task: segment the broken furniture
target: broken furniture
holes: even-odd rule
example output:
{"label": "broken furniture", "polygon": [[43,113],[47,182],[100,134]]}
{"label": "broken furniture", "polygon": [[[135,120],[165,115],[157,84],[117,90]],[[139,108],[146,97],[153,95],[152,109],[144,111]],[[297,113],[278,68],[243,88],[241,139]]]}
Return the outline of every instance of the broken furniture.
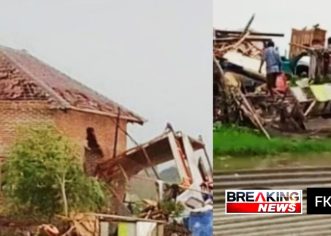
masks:
{"label": "broken furniture", "polygon": [[164,236],[164,228],[167,222],[154,220],[144,219],[133,217],[125,217],[116,215],[100,214],[95,214],[91,213],[90,215],[97,217],[100,222],[100,236],[132,236]]}
{"label": "broken furniture", "polygon": [[[310,85],[305,88],[295,87],[291,87],[291,91],[296,99],[300,104],[306,118],[305,123],[309,124],[317,123],[313,120],[322,117],[331,117],[331,84],[325,83],[326,84],[314,85]],[[308,127],[306,129],[329,129],[329,124],[326,122],[322,122],[326,125],[321,124]]]}
{"label": "broken furniture", "polygon": [[325,47],[326,37],[326,30],[320,29],[318,25],[315,25],[313,28],[309,29],[305,28],[301,30],[297,29],[292,29],[291,38],[291,43],[289,55],[290,58],[293,58],[297,56],[302,53],[305,49],[298,47],[294,46],[295,44],[304,46],[309,47],[319,46],[323,48]]}

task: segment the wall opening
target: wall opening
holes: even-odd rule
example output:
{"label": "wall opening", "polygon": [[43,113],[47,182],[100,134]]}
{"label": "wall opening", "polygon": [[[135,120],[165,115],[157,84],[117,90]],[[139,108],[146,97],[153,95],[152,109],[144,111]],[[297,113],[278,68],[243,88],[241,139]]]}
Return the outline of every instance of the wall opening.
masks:
{"label": "wall opening", "polygon": [[97,175],[96,174],[97,161],[102,158],[104,157],[103,151],[102,150],[97,140],[96,134],[95,133],[94,128],[90,127],[89,126],[86,130],[86,134],[87,134],[86,138],[87,142],[87,147],[85,147],[85,155],[84,168],[87,174],[93,176]]}

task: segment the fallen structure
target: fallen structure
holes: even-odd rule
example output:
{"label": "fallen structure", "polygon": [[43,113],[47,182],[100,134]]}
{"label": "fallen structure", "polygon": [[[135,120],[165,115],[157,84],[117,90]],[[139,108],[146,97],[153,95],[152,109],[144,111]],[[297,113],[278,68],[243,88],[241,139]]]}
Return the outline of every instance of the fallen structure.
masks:
{"label": "fallen structure", "polygon": [[265,68],[259,71],[262,55],[266,42],[271,41],[273,37],[281,37],[285,35],[277,33],[261,33],[250,30],[254,15],[242,31],[215,30],[214,37],[214,122],[242,124],[258,128],[269,139],[270,134],[280,132],[307,134],[330,131],[331,123],[329,119],[331,113],[330,100],[331,102],[330,63],[331,47],[325,47],[325,38],[326,32],[316,26],[312,29],[292,30],[291,59],[282,58],[283,62],[282,68],[284,73],[276,81],[275,97],[271,98],[267,93]]}
{"label": "fallen structure", "polygon": [[155,200],[162,200],[166,198],[165,189],[170,186],[177,186],[177,193],[173,193],[176,199],[181,202],[188,208],[198,208],[204,206],[203,191],[203,186],[212,184],[212,166],[202,141],[194,139],[180,132],[176,132],[167,129],[164,133],[148,142],[128,150],[113,159],[105,160],[98,164],[97,176],[114,186],[126,186],[128,191],[124,188],[122,192],[117,188],[117,195],[120,201],[124,201],[127,203],[133,203],[138,200],[148,199]]}
{"label": "fallen structure", "polygon": [[[132,148],[119,155],[115,158],[104,160],[98,163],[97,170],[97,177],[107,182],[112,187],[115,198],[116,206],[114,214],[109,222],[113,223],[118,221],[117,227],[128,227],[138,229],[128,218],[123,222],[121,217],[131,217],[135,214],[137,222],[143,221],[147,221],[155,226],[163,224],[166,229],[172,228],[168,223],[179,216],[172,215],[173,213],[166,208],[162,204],[169,206],[183,206],[180,218],[190,218],[191,212],[207,211],[212,211],[212,190],[213,186],[212,173],[212,166],[203,142],[195,139],[180,132],[174,132],[169,125],[164,133],[148,142]],[[140,204],[144,204],[142,208],[138,209],[138,213],[134,211]],[[212,219],[209,223],[211,231],[212,225]],[[181,225],[183,232],[185,231],[185,227]],[[178,225],[174,228],[181,228]],[[107,214],[103,216],[107,219]],[[160,229],[157,226],[155,230]]]}

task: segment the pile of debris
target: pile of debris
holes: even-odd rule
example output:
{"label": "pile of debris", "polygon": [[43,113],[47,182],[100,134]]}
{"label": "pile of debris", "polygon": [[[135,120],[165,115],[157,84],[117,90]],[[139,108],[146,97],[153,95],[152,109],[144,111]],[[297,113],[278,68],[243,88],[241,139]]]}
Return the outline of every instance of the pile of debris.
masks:
{"label": "pile of debris", "polygon": [[254,19],[254,14],[245,27],[244,30],[240,31],[218,30],[219,29],[214,30],[214,50],[215,56],[220,57],[224,57],[226,53],[233,52],[231,53],[237,52],[245,56],[255,59],[260,59],[261,53],[265,44],[266,43],[271,40],[271,37],[283,37],[285,34],[255,32],[250,30],[250,27]]}
{"label": "pile of debris", "polygon": [[139,215],[140,218],[150,219],[157,220],[168,220],[168,216],[169,217],[161,208],[159,204],[155,201],[144,199],[145,206],[144,208]]}
{"label": "pile of debris", "polygon": [[166,225],[164,231],[164,236],[175,236],[173,235],[180,236],[190,236],[193,234],[188,230],[187,230],[185,226],[178,224],[168,224],[170,225]]}
{"label": "pile of debris", "polygon": [[[97,177],[108,183],[112,190],[114,197],[112,215],[131,217],[133,216],[138,223],[141,221],[155,222],[166,225],[179,217],[183,221],[186,216],[184,212],[188,214],[194,210],[200,209],[206,205],[206,196],[212,195],[212,189],[204,186],[212,185],[213,181],[212,174],[212,166],[206,150],[205,145],[201,139],[195,139],[181,132],[176,132],[168,123],[165,132],[146,143],[140,144],[118,155],[114,158],[104,159],[99,162],[96,169]],[[200,227],[204,227],[204,222],[202,222]],[[177,234],[180,235],[189,235],[187,234]]]}
{"label": "pile of debris", "polygon": [[[254,18],[254,15],[242,31],[214,30],[214,122],[228,123],[252,126],[261,130],[267,138],[271,138],[269,133],[279,131],[283,132],[304,134],[314,132],[330,130],[331,106],[330,108],[331,94],[330,73],[330,63],[331,47],[324,48],[326,31],[319,29],[317,25],[314,29],[293,30],[291,44],[291,59],[282,58],[283,81],[288,80],[284,90],[278,90],[276,84],[275,96],[271,97],[267,91],[266,84],[266,69],[261,67],[262,54],[267,42],[272,41],[272,37],[283,37],[283,34],[275,33],[262,33],[249,30]],[[304,55],[308,56],[309,62],[306,68],[302,69]],[[322,128],[321,123],[325,124]]]}

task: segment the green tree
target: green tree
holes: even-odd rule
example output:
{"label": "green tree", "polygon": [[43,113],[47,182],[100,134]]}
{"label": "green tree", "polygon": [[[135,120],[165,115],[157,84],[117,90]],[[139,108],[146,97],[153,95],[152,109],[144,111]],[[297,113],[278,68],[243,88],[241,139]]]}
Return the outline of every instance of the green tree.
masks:
{"label": "green tree", "polygon": [[85,175],[79,157],[78,147],[56,130],[53,126],[45,125],[30,125],[30,128],[26,127],[20,128],[18,132],[18,138],[11,150],[4,166],[4,181],[5,179],[4,191],[6,199],[22,213],[24,211],[37,216],[44,216],[51,217],[57,214],[61,213],[67,216],[69,212],[88,211],[94,211],[100,209],[106,203],[105,190],[103,184],[92,178]]}

